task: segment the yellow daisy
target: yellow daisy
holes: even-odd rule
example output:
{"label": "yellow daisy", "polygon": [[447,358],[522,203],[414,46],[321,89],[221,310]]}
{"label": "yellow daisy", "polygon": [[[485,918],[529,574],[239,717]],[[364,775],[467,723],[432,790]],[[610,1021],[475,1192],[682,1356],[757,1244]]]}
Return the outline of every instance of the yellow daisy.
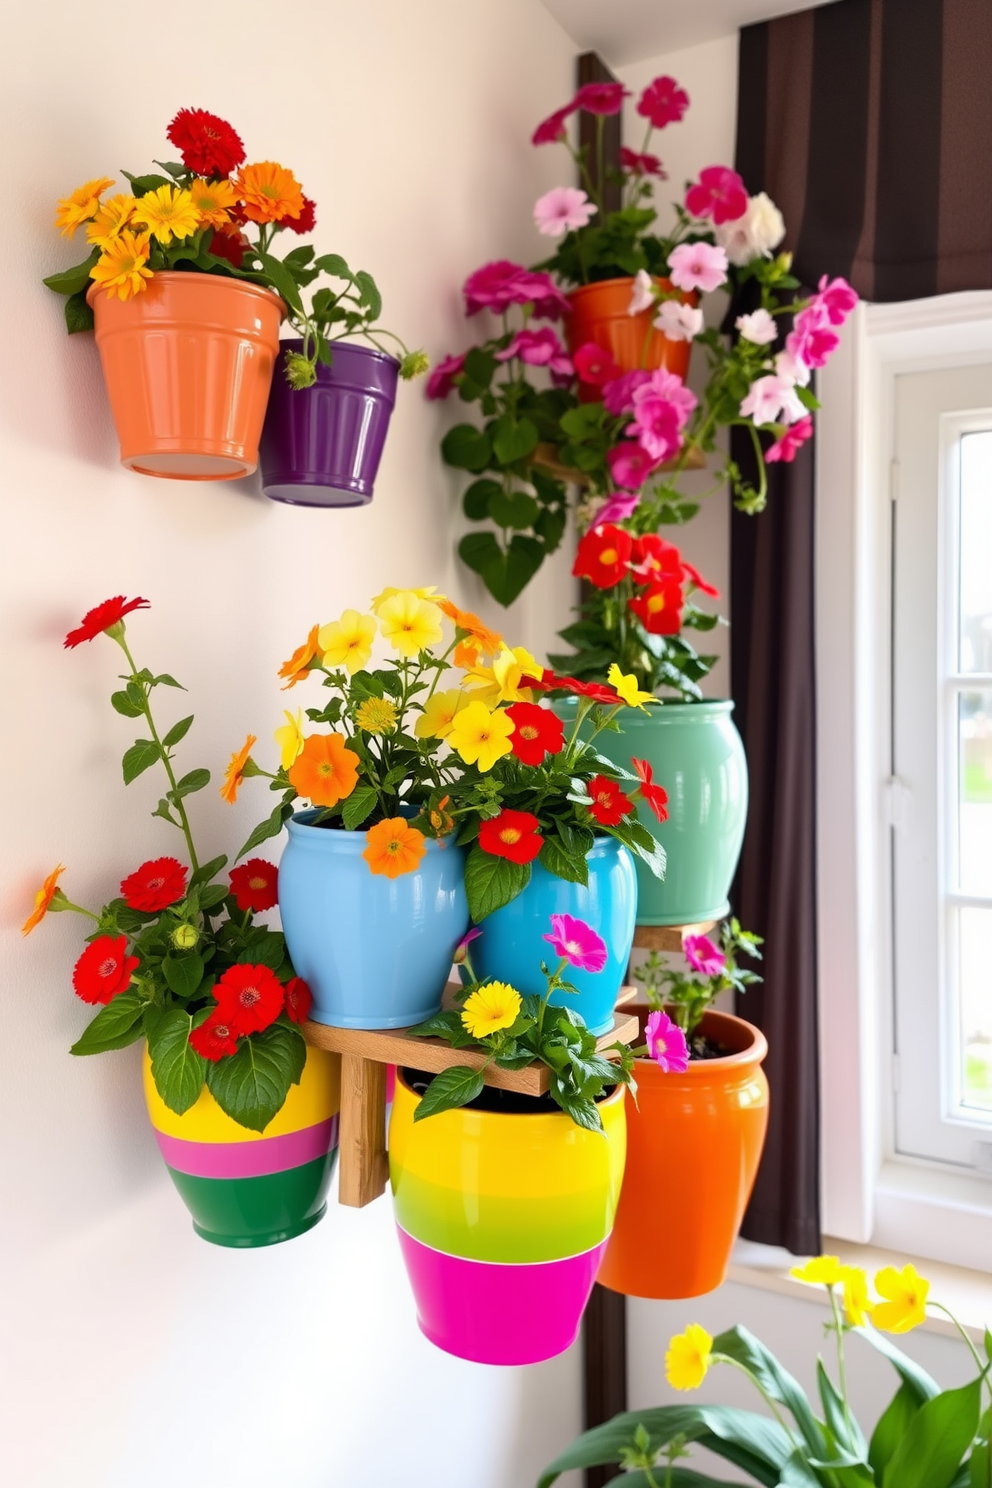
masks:
{"label": "yellow daisy", "polygon": [[461,1020],[465,1028],[473,1037],[479,1039],[513,1025],[520,1011],[522,1000],[520,993],[506,983],[492,982],[478,988],[468,997],[462,1010]]}
{"label": "yellow daisy", "polygon": [[103,248],[118,237],[123,229],[132,221],[136,198],[123,192],[114,196],[106,201],[101,203],[95,217],[88,224],[86,230],[87,240]]}
{"label": "yellow daisy", "polygon": [[201,222],[216,227],[222,227],[230,221],[230,209],[236,205],[237,198],[233,187],[229,180],[208,181],[198,178],[190,182],[189,191],[192,203],[199,215]]}
{"label": "yellow daisy", "polygon": [[200,215],[188,190],[171,185],[163,185],[143,195],[138,202],[134,214],[135,221],[141,221],[162,246],[168,245],[173,239],[182,240],[193,235],[200,224]]}
{"label": "yellow daisy", "polygon": [[55,226],[59,228],[63,236],[71,237],[79,226],[93,218],[98,210],[102,193],[113,184],[113,178],[96,178],[86,183],[68,196],[58,201]]}
{"label": "yellow daisy", "polygon": [[387,698],[370,697],[363,700],[356,710],[355,718],[358,726],[366,732],[373,735],[383,735],[392,732],[396,724],[398,713],[396,705]]}
{"label": "yellow daisy", "polygon": [[123,229],[119,235],[104,246],[101,256],[90,275],[96,283],[103,286],[109,298],[117,296],[123,301],[146,289],[146,280],[152,277],[152,272],[147,266],[150,248],[148,233],[137,234],[129,229]]}

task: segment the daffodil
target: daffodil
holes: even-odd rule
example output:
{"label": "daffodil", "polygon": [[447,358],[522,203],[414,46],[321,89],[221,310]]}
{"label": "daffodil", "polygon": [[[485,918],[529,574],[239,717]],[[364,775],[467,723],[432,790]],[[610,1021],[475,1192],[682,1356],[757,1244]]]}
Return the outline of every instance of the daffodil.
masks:
{"label": "daffodil", "polygon": [[70,237],[82,223],[89,221],[95,216],[99,208],[101,194],[113,184],[113,178],[96,178],[86,183],[68,196],[58,201],[55,226],[59,228],[63,236]]}
{"label": "daffodil", "polygon": [[843,1305],[847,1321],[853,1327],[865,1326],[873,1309],[873,1304],[869,1298],[867,1278],[863,1269],[856,1266],[844,1266],[842,1279],[843,1291]]}
{"label": "daffodil", "polygon": [[525,678],[540,678],[543,669],[538,661],[523,647],[510,648],[503,645],[489,666],[475,665],[465,675],[464,682],[474,693],[477,700],[489,705],[533,700],[532,688],[522,685]]}
{"label": "daffodil", "polygon": [[164,185],[146,193],[139,199],[134,212],[135,221],[142,222],[159,243],[167,245],[174,239],[181,240],[194,235],[201,222],[200,215],[188,190],[172,185]]}
{"label": "daffodil", "polygon": [[710,1367],[713,1339],[701,1325],[689,1324],[683,1333],[672,1337],[665,1358],[666,1377],[672,1388],[680,1390],[690,1390],[698,1388]]}
{"label": "daffodil", "polygon": [[147,266],[149,254],[149,239],[147,233],[137,234],[129,229],[123,229],[117,238],[109,241],[103,248],[100,259],[91,271],[91,276],[95,282],[103,287],[108,297],[113,298],[115,294],[123,301],[146,289],[146,280],[152,277],[152,272]]}
{"label": "daffodil", "polygon": [[442,615],[438,605],[422,597],[414,590],[396,592],[384,600],[376,609],[383,637],[404,657],[411,658],[442,640]]}
{"label": "daffodil", "polygon": [[644,692],[638,688],[636,677],[632,674],[624,675],[616,663],[611,663],[607,677],[608,682],[616,691],[621,700],[629,706],[641,708],[643,711],[647,711],[645,704],[654,701],[654,695],[650,692]]}
{"label": "daffodil", "polygon": [[353,609],[346,609],[338,620],[321,627],[318,636],[319,648],[323,655],[325,666],[344,666],[352,676],[366,666],[370,658],[376,633],[376,625],[373,616],[363,615]]}
{"label": "daffodil", "polygon": [[791,1268],[790,1275],[796,1279],[809,1284],[831,1286],[840,1284],[843,1280],[845,1268],[838,1257],[830,1255],[823,1255],[809,1260],[804,1265]]}
{"label": "daffodil", "polygon": [[287,723],[274,731],[275,742],[280,746],[281,756],[281,767],[288,771],[302,752],[304,741],[304,735],[302,729],[302,709],[298,709],[295,715],[287,710],[283,710]]}
{"label": "daffodil", "polygon": [[447,738],[457,713],[468,704],[469,698],[462,689],[450,689],[435,694],[426,701],[414,727],[414,733],[417,738]]}
{"label": "daffodil", "polygon": [[122,193],[116,195],[101,203],[95,217],[87,224],[86,235],[88,241],[103,248],[118,237],[123,229],[132,221],[136,198],[131,195]]}
{"label": "daffodil", "polygon": [[912,1264],[906,1264],[900,1272],[891,1266],[883,1268],[875,1274],[875,1289],[883,1300],[874,1304],[872,1315],[873,1324],[881,1330],[893,1333],[905,1333],[926,1320],[926,1300],[931,1284],[920,1275]]}
{"label": "daffodil", "polygon": [[473,1037],[479,1039],[513,1025],[520,1011],[522,1000],[520,993],[506,983],[492,982],[478,988],[468,997],[462,1010],[461,1019],[464,1027]]}
{"label": "daffodil", "polygon": [[482,702],[472,701],[457,712],[447,736],[448,745],[468,764],[476,764],[481,772],[489,771],[499,758],[511,751],[510,736],[515,728],[513,722],[504,711],[490,711]]}

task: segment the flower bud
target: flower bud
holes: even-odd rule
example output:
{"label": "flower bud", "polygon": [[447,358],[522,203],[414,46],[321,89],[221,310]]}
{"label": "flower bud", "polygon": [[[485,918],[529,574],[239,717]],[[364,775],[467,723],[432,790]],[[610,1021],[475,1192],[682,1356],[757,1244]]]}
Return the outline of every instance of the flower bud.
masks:
{"label": "flower bud", "polygon": [[189,950],[195,947],[199,939],[199,931],[190,923],[181,923],[172,933],[172,943],[175,948],[181,950]]}
{"label": "flower bud", "polygon": [[285,360],[286,364],[285,369],[287,380],[294,390],[306,389],[316,383],[316,372],[314,363],[298,352],[287,352]]}
{"label": "flower bud", "polygon": [[423,350],[418,350],[406,353],[401,362],[400,375],[405,380],[410,380],[427,372],[430,366],[429,358]]}

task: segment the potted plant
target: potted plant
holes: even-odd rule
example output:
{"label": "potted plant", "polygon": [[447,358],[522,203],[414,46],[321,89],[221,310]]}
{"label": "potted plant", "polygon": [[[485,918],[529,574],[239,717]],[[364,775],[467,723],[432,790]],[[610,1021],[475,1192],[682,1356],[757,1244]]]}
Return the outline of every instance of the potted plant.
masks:
{"label": "potted plant", "polygon": [[[819,1411],[773,1354],[747,1329],[738,1325],[713,1338],[697,1323],[671,1338],[665,1360],[668,1383],[678,1391],[697,1389],[714,1366],[727,1365],[746,1376],[762,1399],[762,1413],[706,1404],[680,1404],[624,1413],[582,1435],[543,1472],[537,1488],[548,1488],[568,1469],[619,1463],[624,1471],[612,1482],[632,1488],[703,1488],[724,1483],[693,1467],[680,1467],[693,1443],[728,1461],[753,1484],[803,1484],[811,1488],[976,1488],[992,1478],[992,1408],[983,1408],[992,1362],[992,1336],[986,1328],[984,1359],[952,1312],[940,1303],[929,1304],[951,1317],[972,1358],[976,1377],[958,1388],[944,1390],[885,1335],[906,1333],[925,1320],[930,1283],[910,1264],[880,1268],[874,1278],[878,1299],[872,1299],[864,1270],[823,1255],[793,1269],[795,1278],[827,1288],[837,1353],[836,1379],[818,1358]],[[896,1393],[868,1436],[858,1422],[848,1384],[844,1346],[849,1336],[872,1347],[893,1366],[899,1381]]]}
{"label": "potted plant", "polygon": [[[711,1291],[722,1283],[756,1175],[767,1129],[768,1087],[761,1065],[768,1049],[763,1034],[750,1023],[710,1006],[720,992],[741,991],[761,978],[738,964],[738,956],[758,957],[760,941],[729,918],[721,928],[719,947],[704,934],[684,937],[686,969],[673,966],[653,952],[635,975],[644,985],[645,1000],[630,1007],[640,1019],[650,1049],[657,1030],[675,1026],[684,1032],[688,1051],[661,1077],[658,1066],[647,1061],[637,1064],[638,1101],[628,1112],[628,1167],[613,1234],[598,1277],[601,1284],[629,1295],[659,1298],[690,1297]],[[665,1181],[673,1152],[679,1153],[680,1179],[676,1187]]]}
{"label": "potted plant", "polygon": [[78,1056],[102,1053],[145,1040],[144,1083],[151,1124],[174,1183],[203,1238],[223,1246],[254,1247],[286,1240],[312,1227],[322,1217],[337,1148],[338,1060],[305,1045],[299,1026],[308,1015],[310,991],[296,973],[282,934],[254,918],[277,906],[275,867],[256,858],[218,881],[228,862],[224,854],[203,862],[195,847],[186,801],[210,782],[210,771],[199,767],[177,777],[174,750],[194,722],[188,715],[161,732],[152,714],[151,698],[156,687],[181,687],[171,675],[136,666],[126,635],[125,616],[149,603],[117,596],[92,609],[64,641],[69,649],[105,633],[121,648],[126,668],[110,701],[122,717],[143,720],[149,737],[138,738],[122,757],[125,785],[160,764],[169,784],[154,813],[182,832],[187,863],[169,856],[143,863],[122,880],[119,894],[96,913],[70,901],[59,886],[60,864],[46,880],[23,930],[28,934],[48,912],[72,910],[93,922],[71,980],[78,997],[98,1010],[70,1051]]}

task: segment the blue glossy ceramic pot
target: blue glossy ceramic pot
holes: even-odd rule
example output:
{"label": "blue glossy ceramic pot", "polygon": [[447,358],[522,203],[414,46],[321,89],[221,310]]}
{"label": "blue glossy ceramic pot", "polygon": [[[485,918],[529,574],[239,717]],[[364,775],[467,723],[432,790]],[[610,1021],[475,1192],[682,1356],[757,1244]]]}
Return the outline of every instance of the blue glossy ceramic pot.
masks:
{"label": "blue glossy ceramic pot", "polygon": [[529,884],[516,899],[480,922],[481,935],[470,947],[473,968],[480,979],[493,978],[510,984],[523,994],[543,994],[547,986],[540,970],[542,959],[553,967],[558,962],[551,944],[543,940],[553,913],[565,913],[585,921],[607,943],[608,965],[599,974],[570,968],[567,977],[579,990],[579,994],[553,993],[552,1003],[566,1005],[581,1014],[590,1030],[598,1035],[612,1028],[614,1006],[629,963],[637,913],[637,880],[631,854],[611,836],[599,837],[587,857],[589,873],[587,886],[565,881],[535,862]]}
{"label": "blue glossy ceramic pot", "polygon": [[404,1027],[423,1021],[438,1010],[456,946],[470,923],[464,887],[464,851],[453,844],[427,840],[425,854],[418,869],[394,879],[372,874],[362,855],[366,846],[366,832],[312,826],[316,810],[295,814],[287,824],[289,839],[280,864],[278,890],[283,929],[296,972],[308,983],[313,996],[312,1019],[335,1027],[377,1029]]}

